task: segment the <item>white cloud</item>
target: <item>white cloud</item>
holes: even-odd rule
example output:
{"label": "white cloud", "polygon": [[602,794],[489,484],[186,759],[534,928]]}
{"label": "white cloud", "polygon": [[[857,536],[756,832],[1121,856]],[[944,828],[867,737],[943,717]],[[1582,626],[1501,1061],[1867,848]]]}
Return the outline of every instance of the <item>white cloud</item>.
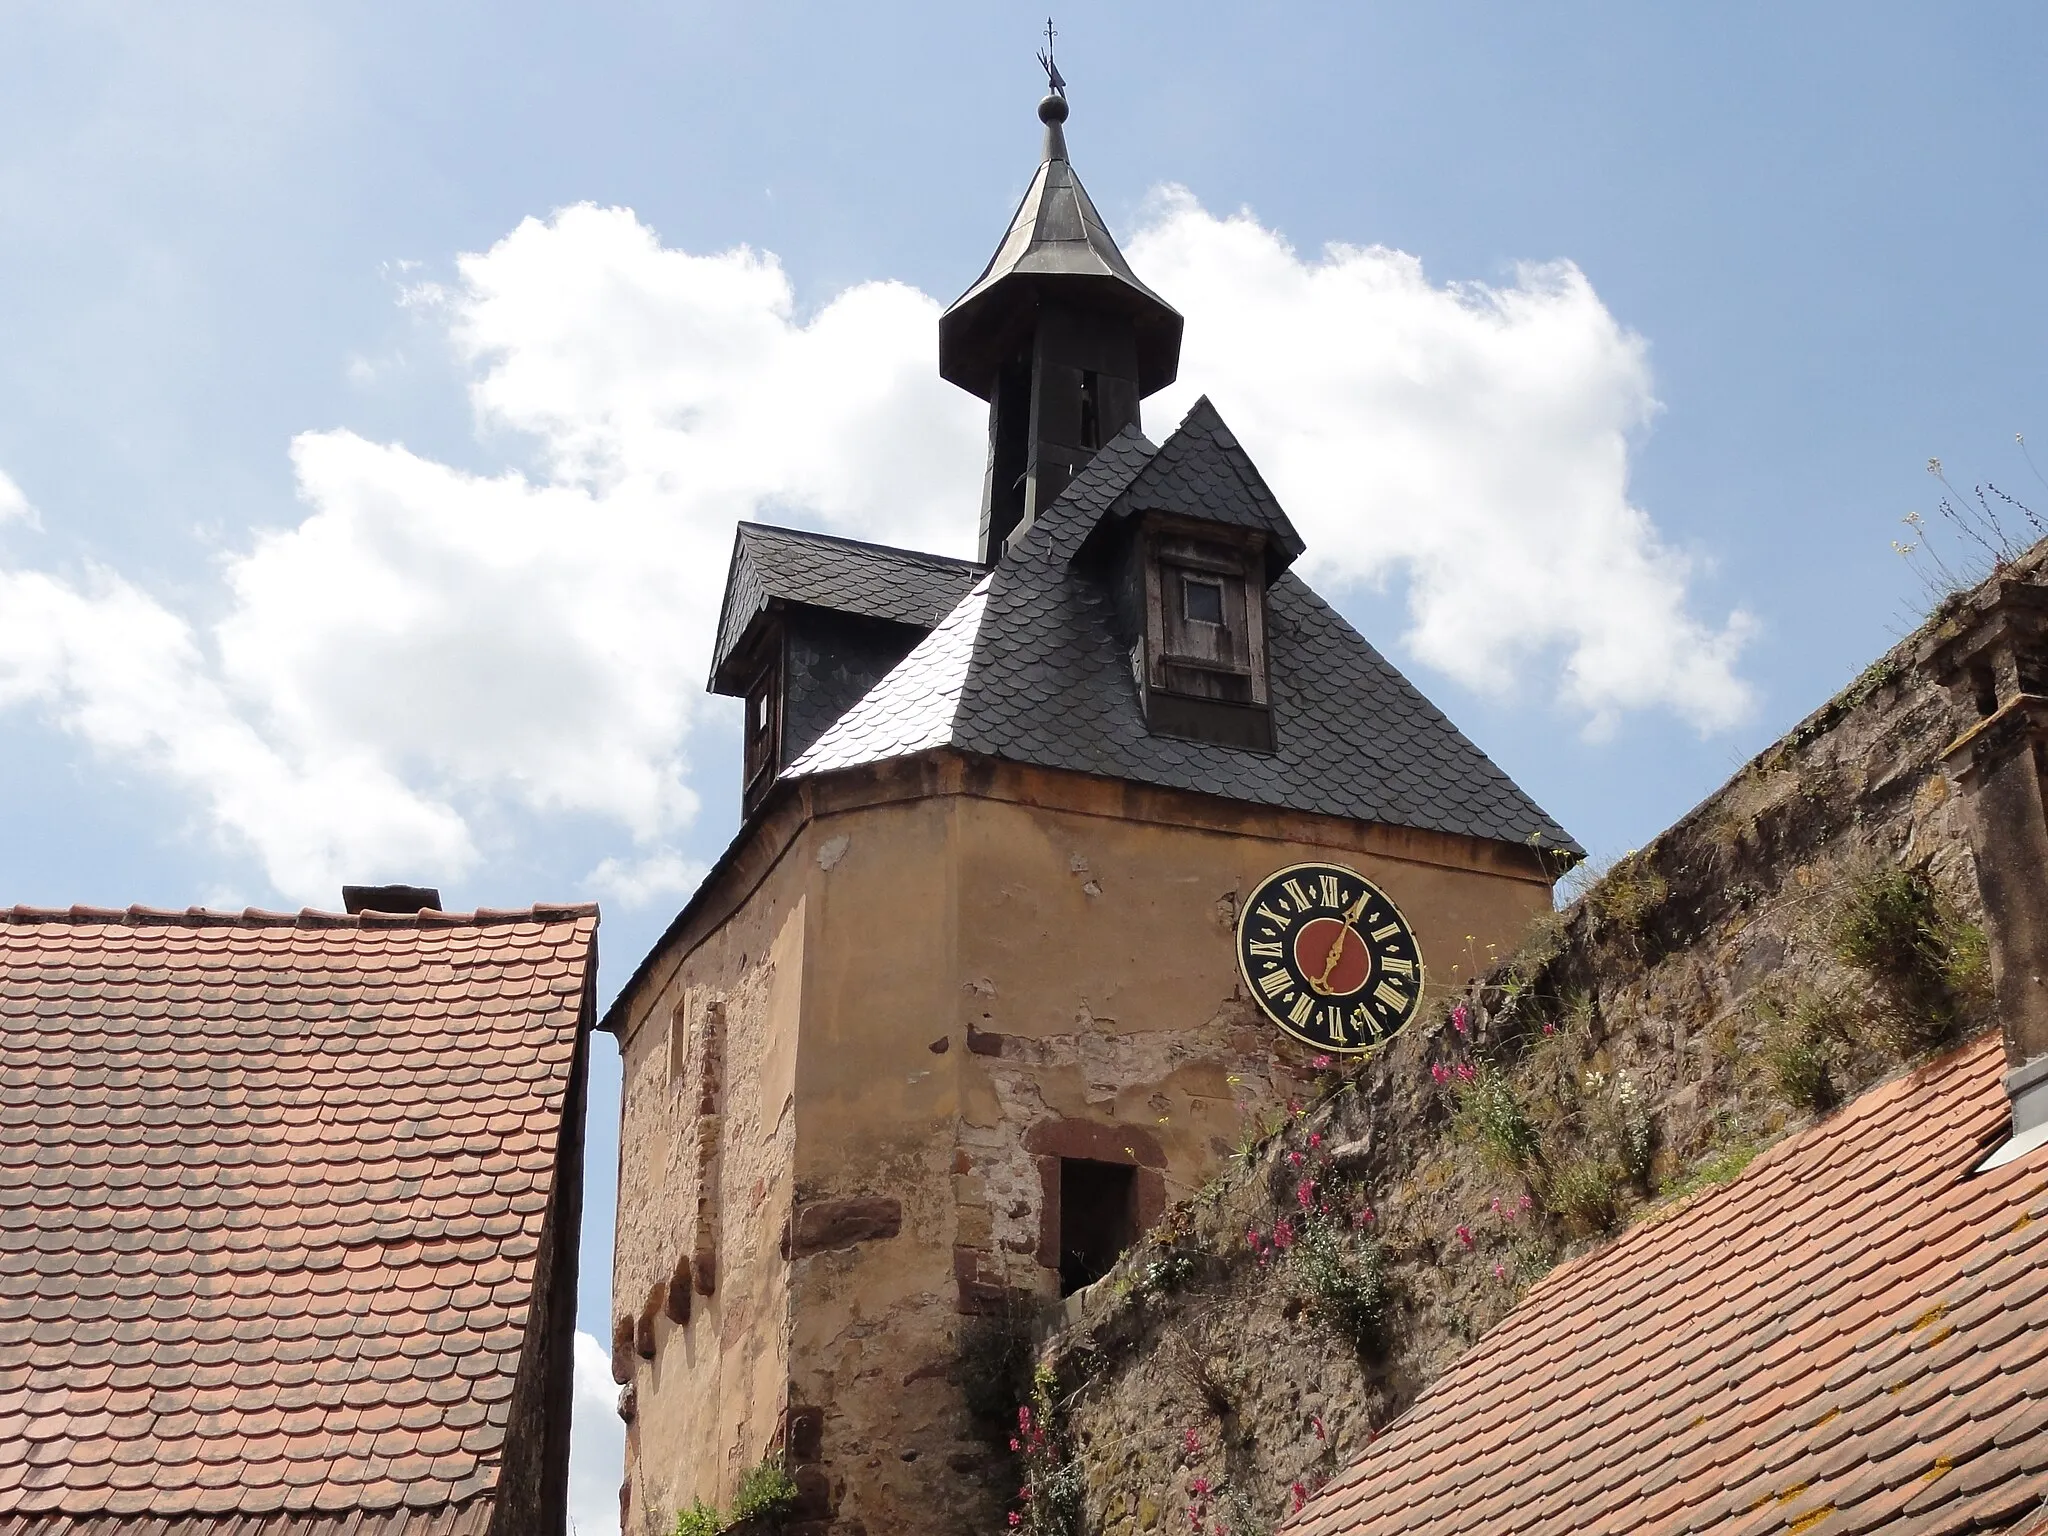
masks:
{"label": "white cloud", "polygon": [[735,518],[772,511],[863,535],[957,550],[970,542],[980,462],[980,406],[936,378],[935,302],[898,283],[860,284],[804,320],[778,263],[746,249],[706,258],[666,249],[629,212],[581,206],[520,226],[490,251],[461,259],[457,285],[411,301],[436,306],[471,364],[479,423],[534,446],[535,469],[478,476],[344,430],[304,433],[290,446],[304,517],[225,562],[228,613],[206,636],[113,575],[80,584],[1,569],[0,607],[36,603],[52,656],[19,658],[0,677],[0,700],[33,700],[76,735],[178,778],[207,804],[215,830],[256,850],[272,883],[296,899],[329,902],[342,879],[454,879],[487,855],[517,814],[592,814],[621,829],[634,849],[599,862],[588,881],[631,902],[679,890],[695,877],[667,840],[688,827],[699,804],[689,755]]}
{"label": "white cloud", "polygon": [[603,900],[615,901],[625,907],[643,907],[658,899],[680,897],[694,891],[710,868],[704,861],[691,859],[671,849],[658,849],[639,858],[609,857],[601,861],[587,878],[588,887]]}
{"label": "white cloud", "polygon": [[1247,214],[1219,220],[1179,189],[1166,192],[1128,249],[1134,267],[1189,316],[1180,383],[1149,407],[1148,424],[1163,429],[1205,390],[1252,453],[1307,541],[1306,575],[1333,590],[1405,576],[1412,627],[1404,638],[1422,660],[1480,691],[1500,693],[1554,656],[1562,700],[1602,730],[1623,711],[1663,706],[1707,731],[1736,723],[1752,703],[1734,661],[1753,624],[1739,611],[1716,628],[1688,614],[1689,559],[1661,542],[1647,514],[1628,501],[1629,444],[1657,412],[1643,339],[1621,327],[1572,263],[1521,266],[1511,286],[1432,285],[1415,258],[1389,248],[1334,245],[1308,260]]}
{"label": "white cloud", "polygon": [[579,1330],[575,1335],[573,1403],[568,1502],[571,1536],[619,1536],[618,1489],[623,1476],[624,1454],[624,1428],[616,1413],[618,1389],[611,1379],[608,1353],[595,1337]]}
{"label": "white cloud", "polygon": [[[962,553],[971,542],[982,464],[982,406],[936,378],[935,301],[898,283],[862,283],[804,317],[775,258],[743,248],[707,257],[665,248],[629,211],[581,206],[522,224],[487,252],[461,257],[453,282],[411,286],[403,300],[442,325],[469,366],[478,427],[524,466],[475,474],[342,429],[304,433],[291,444],[302,515],[223,561],[224,617],[204,631],[109,570],[69,579],[0,563],[0,614],[25,642],[0,659],[0,702],[30,705],[94,746],[185,784],[219,836],[256,851],[271,882],[293,898],[330,902],[341,879],[453,879],[512,840],[531,817],[579,816],[616,829],[586,882],[620,901],[645,902],[683,892],[702,872],[676,849],[698,808],[692,747],[708,708],[701,691],[734,519],[787,516],[860,536]],[[1548,667],[1564,704],[1597,726],[1630,709],[1663,706],[1709,729],[1737,719],[1749,697],[1733,666],[1746,621],[1707,626],[1687,613],[1688,566],[1626,497],[1629,443],[1655,410],[1642,341],[1621,328],[1574,267],[1527,268],[1508,287],[1435,287],[1399,252],[1336,247],[1306,262],[1249,217],[1218,219],[1174,193],[1130,244],[1136,266],[1189,314],[1184,384],[1148,411],[1158,431],[1203,387],[1244,437],[1310,541],[1309,575],[1335,586],[1406,579],[1415,654],[1472,687],[1497,690]],[[33,517],[17,488],[0,480],[0,517]]]}
{"label": "white cloud", "polygon": [[0,471],[0,522],[19,521],[32,528],[41,526],[36,511],[20,488],[4,471]]}
{"label": "white cloud", "polygon": [[[35,571],[0,571],[0,617],[12,639],[0,652],[0,705],[39,703],[65,728],[105,751],[192,787],[208,798],[217,827],[261,849],[279,888],[293,889],[292,871],[339,868],[345,849],[408,849],[431,867],[464,867],[473,855],[467,827],[451,809],[411,790],[363,743],[342,742],[321,761],[290,760],[245,717],[220,685],[186,622],[113,573],[95,568],[75,584]],[[322,885],[329,905],[335,880]]]}

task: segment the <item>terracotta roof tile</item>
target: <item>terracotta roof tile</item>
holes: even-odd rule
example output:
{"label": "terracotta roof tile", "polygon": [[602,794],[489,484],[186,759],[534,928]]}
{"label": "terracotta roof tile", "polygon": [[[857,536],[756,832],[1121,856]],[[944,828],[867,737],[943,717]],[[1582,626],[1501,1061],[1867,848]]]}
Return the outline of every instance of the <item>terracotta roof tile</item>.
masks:
{"label": "terracotta roof tile", "polygon": [[2047,1536],[2048,1445],[2048,1153],[2037,1152],[1984,1175],[1968,1172],[2006,1124],[2001,1043],[1992,1036],[1875,1091],[1760,1158],[1742,1177],[1552,1274],[1282,1530],[1306,1536],[1512,1530],[1523,1536],[1570,1532],[1884,1533],[1917,1536],[2009,1529]]}
{"label": "terracotta roof tile", "polygon": [[592,907],[417,916],[17,909],[0,911],[0,1536],[227,1536],[485,1536],[504,1443],[503,1412],[518,1358],[595,939]]}

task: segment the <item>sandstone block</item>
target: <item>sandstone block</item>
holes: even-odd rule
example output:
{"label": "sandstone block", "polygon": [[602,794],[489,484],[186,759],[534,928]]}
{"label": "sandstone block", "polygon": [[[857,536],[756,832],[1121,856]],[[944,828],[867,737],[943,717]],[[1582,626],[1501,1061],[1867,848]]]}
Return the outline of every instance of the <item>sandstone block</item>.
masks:
{"label": "sandstone block", "polygon": [[796,1258],[823,1251],[850,1247],[862,1242],[889,1239],[900,1234],[902,1223],[901,1201],[893,1197],[856,1197],[808,1204],[797,1213],[792,1229],[786,1226],[782,1249],[785,1258]]}

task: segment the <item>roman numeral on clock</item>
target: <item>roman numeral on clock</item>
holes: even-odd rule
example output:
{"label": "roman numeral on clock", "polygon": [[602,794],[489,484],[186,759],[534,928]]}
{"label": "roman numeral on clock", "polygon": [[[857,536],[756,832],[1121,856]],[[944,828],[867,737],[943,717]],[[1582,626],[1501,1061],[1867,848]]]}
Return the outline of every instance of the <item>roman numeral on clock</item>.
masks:
{"label": "roman numeral on clock", "polygon": [[1289,878],[1283,882],[1284,889],[1295,905],[1297,911],[1304,911],[1314,903],[1297,879]]}
{"label": "roman numeral on clock", "polygon": [[1342,895],[1338,877],[1329,873],[1318,876],[1323,905],[1334,908],[1342,906]]}
{"label": "roman numeral on clock", "polygon": [[1315,1005],[1313,997],[1305,993],[1298,996],[1289,1013],[1289,1021],[1297,1027],[1305,1026],[1313,1013]]}
{"label": "roman numeral on clock", "polygon": [[1294,984],[1292,976],[1283,968],[1276,967],[1267,971],[1258,981],[1259,988],[1268,998],[1276,998],[1293,989]]}
{"label": "roman numeral on clock", "polygon": [[1283,945],[1277,941],[1252,941],[1247,944],[1247,953],[1253,957],[1279,959],[1283,957]]}
{"label": "roman numeral on clock", "polygon": [[1386,1011],[1397,1012],[1406,1006],[1407,997],[1389,981],[1383,979],[1374,990],[1373,996]]}
{"label": "roman numeral on clock", "polygon": [[1383,954],[1378,957],[1381,967],[1389,976],[1397,976],[1405,979],[1414,977],[1415,967],[1411,960],[1390,954]]}

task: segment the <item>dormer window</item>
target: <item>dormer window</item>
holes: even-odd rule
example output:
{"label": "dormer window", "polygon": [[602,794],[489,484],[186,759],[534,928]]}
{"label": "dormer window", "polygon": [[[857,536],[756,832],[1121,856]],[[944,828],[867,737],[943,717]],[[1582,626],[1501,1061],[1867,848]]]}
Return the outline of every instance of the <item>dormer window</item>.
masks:
{"label": "dormer window", "polygon": [[1264,542],[1257,532],[1154,515],[1132,550],[1142,572],[1144,628],[1135,660],[1149,726],[1157,733],[1270,752],[1273,739],[1265,663]]}

